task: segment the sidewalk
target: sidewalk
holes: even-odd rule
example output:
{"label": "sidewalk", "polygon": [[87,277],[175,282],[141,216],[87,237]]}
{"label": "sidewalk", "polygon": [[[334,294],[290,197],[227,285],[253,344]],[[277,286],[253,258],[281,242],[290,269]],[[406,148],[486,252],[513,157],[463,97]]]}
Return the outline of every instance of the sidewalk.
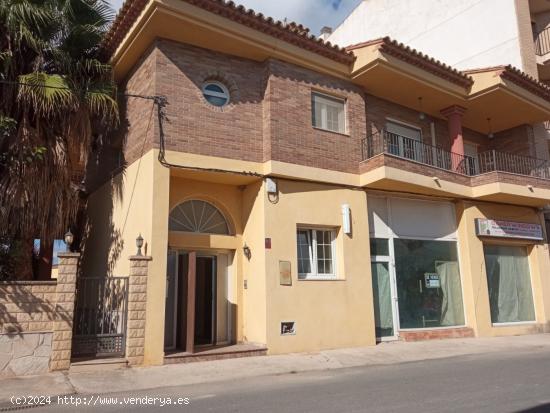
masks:
{"label": "sidewalk", "polygon": [[266,375],[273,375],[363,366],[385,365],[434,359],[438,359],[470,355],[493,354],[511,352],[550,351],[550,333],[524,336],[491,338],[458,339],[416,342],[399,342],[385,343],[372,347],[368,347],[332,350],[320,352],[244,358],[162,366],[69,374],[57,373],[0,380],[0,409],[11,406],[10,397],[14,395],[55,395],[114,393],[194,384],[238,379]]}

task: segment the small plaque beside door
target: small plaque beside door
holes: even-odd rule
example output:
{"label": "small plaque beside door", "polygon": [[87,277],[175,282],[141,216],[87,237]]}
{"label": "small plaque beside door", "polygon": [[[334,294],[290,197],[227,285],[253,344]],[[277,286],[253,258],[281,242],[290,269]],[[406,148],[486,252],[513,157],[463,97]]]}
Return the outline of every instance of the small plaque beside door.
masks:
{"label": "small plaque beside door", "polygon": [[291,262],[289,261],[279,261],[280,283],[280,285],[287,286],[291,286],[292,284],[291,267]]}

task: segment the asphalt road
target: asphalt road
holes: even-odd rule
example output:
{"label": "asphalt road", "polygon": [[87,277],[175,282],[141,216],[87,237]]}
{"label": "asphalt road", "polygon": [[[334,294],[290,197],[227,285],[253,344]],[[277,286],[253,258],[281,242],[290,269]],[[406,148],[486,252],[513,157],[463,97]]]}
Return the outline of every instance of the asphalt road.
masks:
{"label": "asphalt road", "polygon": [[[274,412],[327,413],[340,412],[405,413],[478,412],[550,412],[550,349],[529,353],[521,353],[475,356],[383,366],[376,366],[276,376],[268,376],[238,381],[179,387],[170,387],[127,394],[102,395],[99,399],[86,401],[96,403],[96,407],[55,406],[32,409],[32,412],[49,413],[56,411],[84,411],[117,412],[141,411],[154,412],[251,412],[255,413]],[[109,400],[124,404],[128,397],[147,397],[176,398],[189,398],[189,405],[183,399],[180,406],[160,406],[158,400],[156,406],[119,405],[107,407],[97,407],[101,403]]]}

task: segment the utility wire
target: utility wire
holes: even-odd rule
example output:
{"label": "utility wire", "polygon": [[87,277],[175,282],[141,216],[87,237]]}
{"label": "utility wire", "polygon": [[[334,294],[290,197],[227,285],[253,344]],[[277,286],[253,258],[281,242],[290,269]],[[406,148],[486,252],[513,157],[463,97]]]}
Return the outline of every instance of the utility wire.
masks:
{"label": "utility wire", "polygon": [[[166,160],[165,151],[165,147],[164,130],[163,126],[165,117],[165,108],[167,104],[167,99],[165,96],[155,95],[146,95],[123,93],[117,94],[122,97],[133,98],[138,98],[153,101],[153,105],[157,107],[157,117],[159,124],[159,152],[158,159],[161,164],[166,167],[202,171],[234,174],[259,177],[265,177],[261,174],[250,171],[235,171],[213,168],[205,168],[193,166],[189,166],[171,163]],[[74,90],[64,86],[54,86],[39,84],[30,84],[25,82],[4,80],[0,79],[0,83],[5,84],[21,86],[36,87],[63,90]]]}
{"label": "utility wire", "polygon": [[[153,101],[153,105],[157,107],[157,117],[159,124],[159,148],[158,161],[164,166],[168,168],[173,168],[209,172],[226,173],[236,175],[252,176],[264,179],[270,176],[250,171],[237,171],[213,168],[205,168],[171,163],[166,160],[165,153],[165,143],[164,130],[163,126],[165,117],[165,108],[168,102],[166,96],[154,95],[126,94],[121,94],[121,96],[132,98],[139,98]],[[33,85],[22,82],[8,81],[0,79],[0,83],[8,84],[50,88],[61,89],[71,89],[66,87],[57,87],[45,85]],[[357,185],[352,185],[329,183],[324,183],[330,186],[355,190],[365,191],[367,188]],[[308,180],[297,178],[279,178],[287,181],[296,182],[312,182]],[[404,195],[419,195],[415,193],[403,191],[397,192]],[[468,202],[473,202],[468,198],[454,198]],[[479,203],[490,203],[490,201],[476,200]],[[380,192],[388,192],[384,190]]]}

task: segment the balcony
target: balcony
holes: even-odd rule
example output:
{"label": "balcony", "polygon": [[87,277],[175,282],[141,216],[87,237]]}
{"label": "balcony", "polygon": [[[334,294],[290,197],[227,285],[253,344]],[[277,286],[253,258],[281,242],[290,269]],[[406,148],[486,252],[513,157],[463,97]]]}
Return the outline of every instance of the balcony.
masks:
{"label": "balcony", "polygon": [[535,35],[535,52],[537,56],[541,57],[547,55],[550,51],[550,26]]}
{"label": "balcony", "polygon": [[487,200],[494,200],[534,205],[544,205],[550,201],[550,161],[543,160],[492,150],[480,153],[475,157],[462,155],[403,136],[385,131],[381,131],[362,140],[362,154],[363,160],[360,166],[362,177],[362,184],[377,189],[391,189],[407,192],[460,196]]}
{"label": "balcony", "polygon": [[467,156],[450,152],[439,147],[433,146],[414,139],[385,131],[372,135],[363,140],[362,146],[363,160],[367,160],[379,154],[386,154],[443,170],[472,177],[492,172],[502,172],[550,180],[550,165],[549,161],[492,150],[480,153],[475,157]]}

